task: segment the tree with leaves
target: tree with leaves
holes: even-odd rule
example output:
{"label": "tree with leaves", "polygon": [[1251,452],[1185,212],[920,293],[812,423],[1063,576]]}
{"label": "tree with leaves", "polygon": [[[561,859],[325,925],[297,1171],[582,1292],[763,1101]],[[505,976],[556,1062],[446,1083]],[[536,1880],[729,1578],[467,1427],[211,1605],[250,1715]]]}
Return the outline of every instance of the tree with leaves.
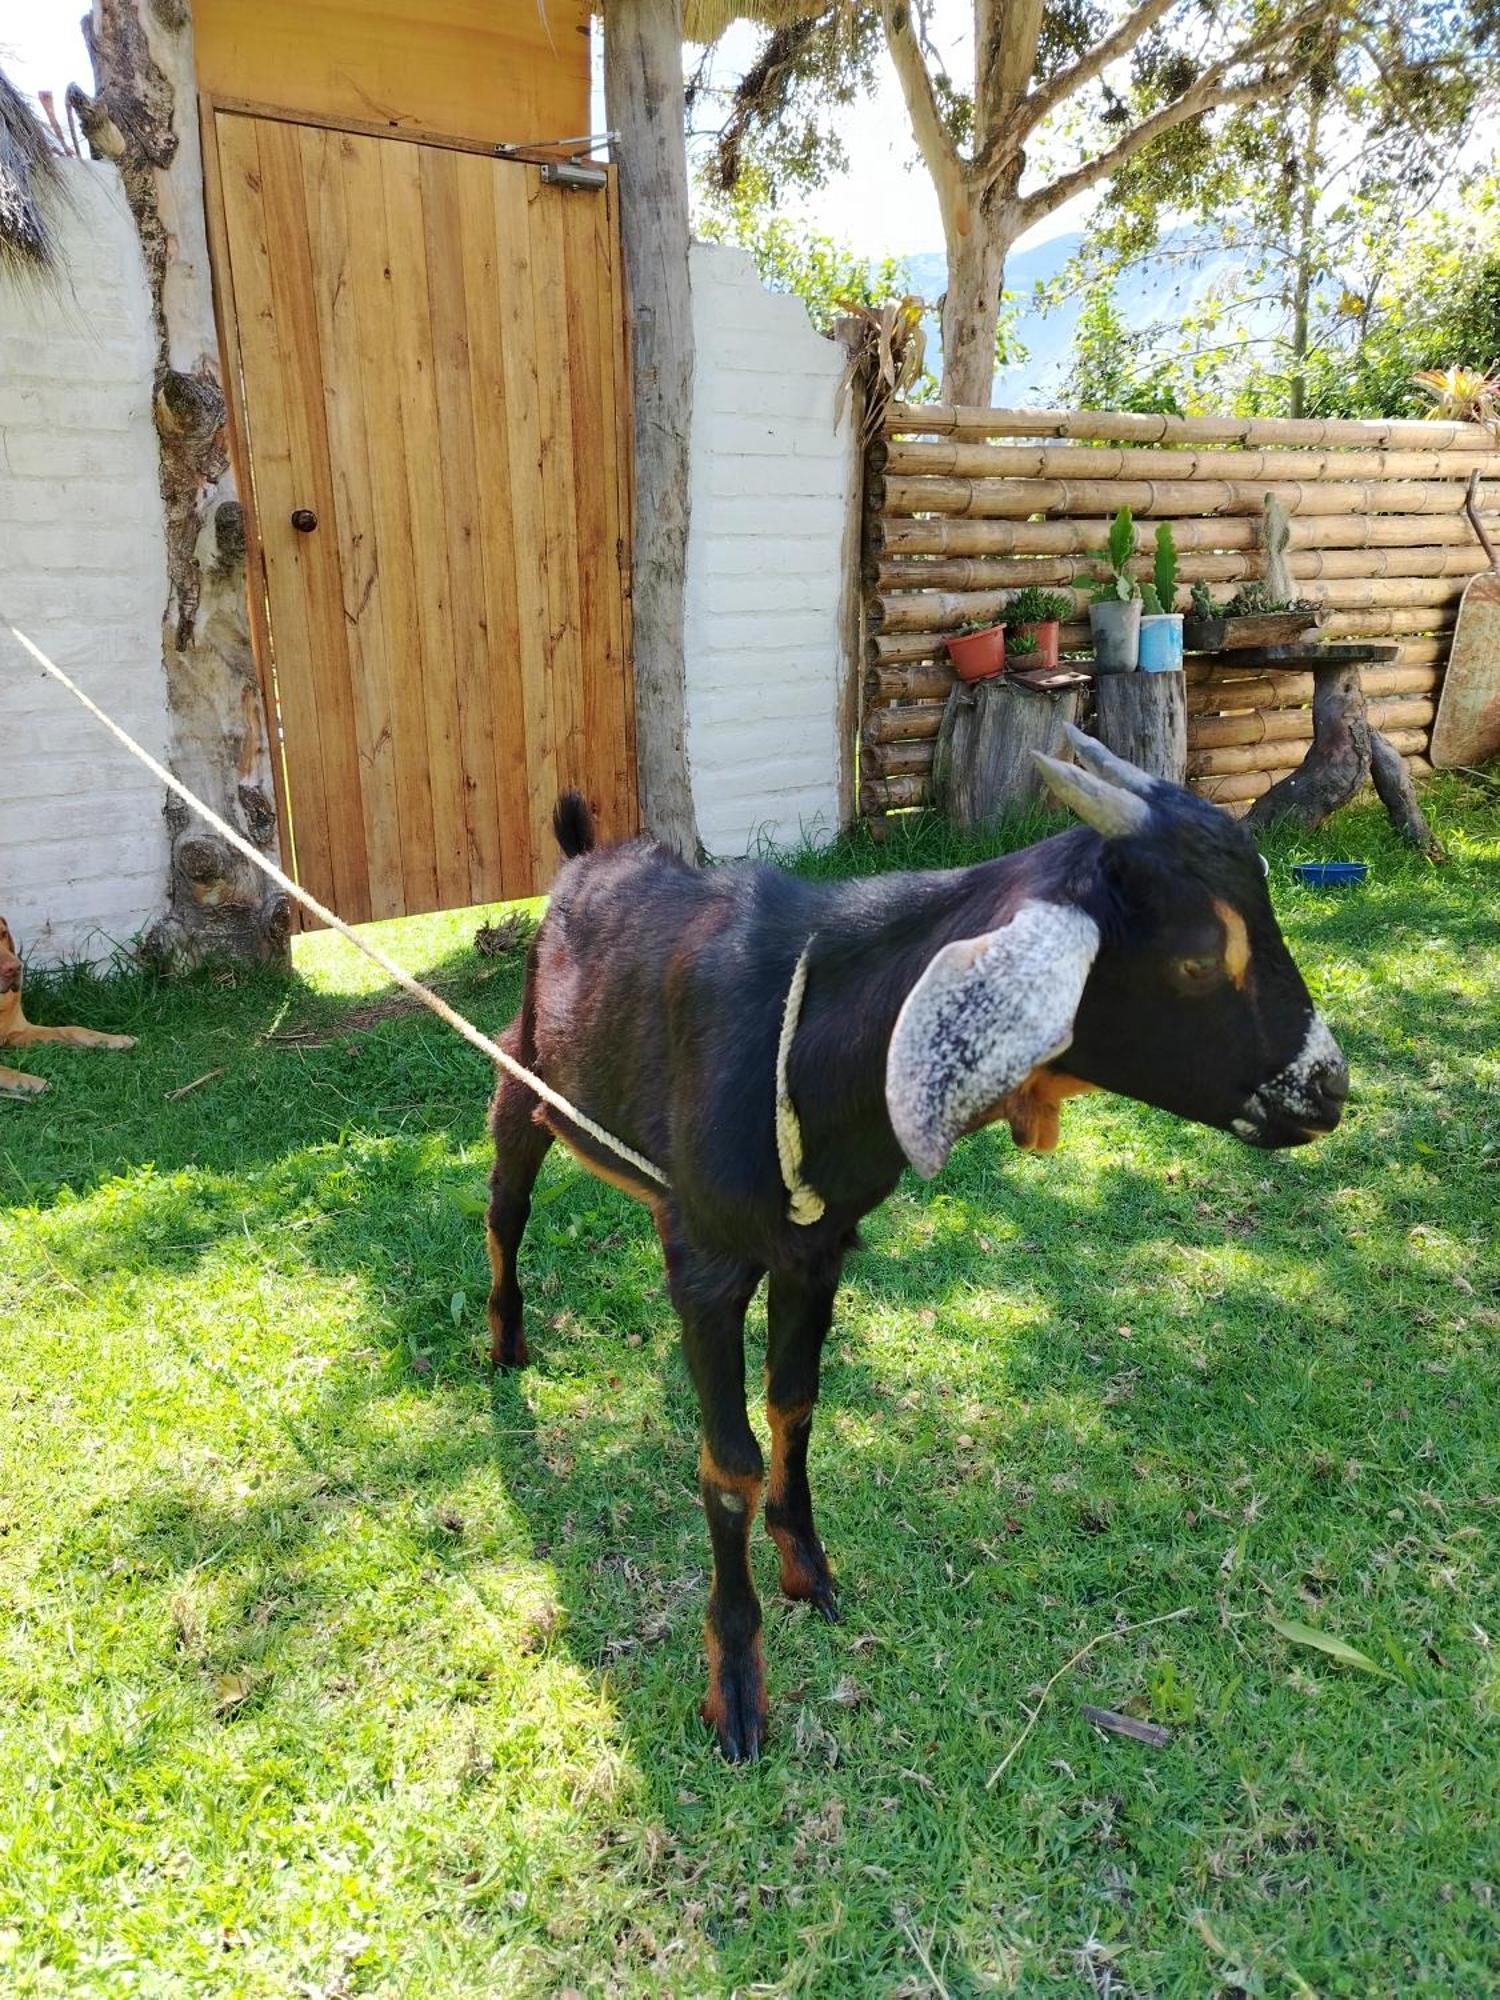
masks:
{"label": "tree with leaves", "polygon": [[[934,44],[932,0],[873,0],[873,7],[850,7],[847,0],[809,0],[796,10],[764,0],[773,25],[764,51],[739,88],[719,153],[721,183],[731,185],[744,142],[754,137],[781,153],[804,179],[815,166],[815,111],[847,92],[850,67],[869,60],[865,32],[876,17],[903,93],[917,150],[933,181],[943,222],[948,269],[943,309],[944,398],[955,402],[989,402],[1005,259],[1016,239],[1078,196],[1150,160],[1166,190],[1184,147],[1211,156],[1225,121],[1252,106],[1268,117],[1325,56],[1330,22],[1358,23],[1352,54],[1371,80],[1393,65],[1430,79],[1461,73],[1475,38],[1473,18],[1435,0],[1144,0],[973,0],[972,83],[956,82]],[[1415,39],[1424,70],[1407,60]]]}

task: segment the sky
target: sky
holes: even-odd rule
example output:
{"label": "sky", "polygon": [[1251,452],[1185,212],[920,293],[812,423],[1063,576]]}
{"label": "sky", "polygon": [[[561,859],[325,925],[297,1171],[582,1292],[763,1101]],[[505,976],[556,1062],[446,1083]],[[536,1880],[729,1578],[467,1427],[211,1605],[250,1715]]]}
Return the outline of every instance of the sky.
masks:
{"label": "sky", "polygon": [[[906,112],[894,74],[886,64],[878,88],[840,120],[851,168],[808,199],[788,205],[788,214],[839,241],[863,256],[903,255],[942,249],[943,236],[935,195],[907,133]],[[92,75],[78,26],[86,0],[0,0],[0,57],[15,83],[30,93],[52,88],[62,117],[63,93],[70,80],[88,84]],[[972,20],[969,0],[937,0],[933,16],[934,41],[951,59],[955,79],[963,77],[964,24]],[[755,54],[759,32],[742,22],[729,30],[714,60],[717,80],[732,79]],[[1052,216],[1025,240],[1026,245],[1079,226],[1091,197]],[[602,126],[602,109],[596,108],[596,126]]]}

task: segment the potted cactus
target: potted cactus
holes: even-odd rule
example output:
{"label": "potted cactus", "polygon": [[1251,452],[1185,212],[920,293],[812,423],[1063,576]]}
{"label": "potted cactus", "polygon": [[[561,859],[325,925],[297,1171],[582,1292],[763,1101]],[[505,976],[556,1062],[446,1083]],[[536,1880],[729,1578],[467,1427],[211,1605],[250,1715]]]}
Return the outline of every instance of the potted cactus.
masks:
{"label": "potted cactus", "polygon": [[1178,560],[1172,528],[1166,521],[1157,527],[1153,577],[1141,587],[1143,609],[1140,627],[1139,664],[1142,671],[1173,671],[1182,668],[1184,655],[1183,617],[1174,610],[1177,584]]}
{"label": "potted cactus", "polygon": [[1005,665],[1005,623],[979,622],[949,636],[944,643],[955,670],[963,681],[971,682],[990,678],[1002,672]]}
{"label": "potted cactus", "polygon": [[1097,559],[1107,564],[1110,573],[1104,582],[1094,585],[1089,611],[1097,674],[1132,670],[1137,667],[1141,616],[1140,590],[1126,568],[1134,552],[1134,521],[1130,508],[1122,506],[1111,522],[1107,547],[1096,553]]}
{"label": "potted cactus", "polygon": [[1216,603],[1206,584],[1200,582],[1192,587],[1192,610],[1185,623],[1185,644],[1192,652],[1214,652],[1244,648],[1295,644],[1309,636],[1322,621],[1322,608],[1308,601],[1289,601],[1274,597],[1263,582],[1253,582],[1243,586],[1223,604]]}
{"label": "potted cactus", "polygon": [[1010,654],[1028,657],[1028,664],[1052,669],[1058,666],[1060,652],[1060,623],[1072,614],[1073,602],[1069,594],[1044,590],[1037,586],[1027,585],[1013,593],[1007,606],[1006,619]]}

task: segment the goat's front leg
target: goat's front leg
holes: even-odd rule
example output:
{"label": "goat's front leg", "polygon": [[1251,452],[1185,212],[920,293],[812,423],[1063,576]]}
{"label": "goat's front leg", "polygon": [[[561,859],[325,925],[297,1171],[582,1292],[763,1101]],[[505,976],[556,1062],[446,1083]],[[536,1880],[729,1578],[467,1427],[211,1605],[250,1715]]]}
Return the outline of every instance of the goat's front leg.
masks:
{"label": "goat's front leg", "polygon": [[685,1356],[698,1396],[701,1418],[700,1489],[714,1555],[705,1633],[709,1681],[700,1713],[717,1732],[720,1749],[730,1763],[757,1759],[767,1714],[759,1605],[750,1572],[750,1536],[763,1485],[764,1459],[748,1420],[745,1397],[743,1335],[745,1312],[761,1273],[753,1267],[700,1254],[673,1237],[665,1224],[662,1229],[672,1299],[681,1321]]}
{"label": "goat's front leg", "polygon": [[767,1415],[773,1441],[765,1519],[781,1558],[781,1588],[789,1598],[810,1600],[829,1621],[838,1621],[836,1585],[814,1523],[807,1465],[813,1411],[818,1397],[821,1352],[830,1328],[839,1275],[788,1270],[771,1272],[768,1290]]}

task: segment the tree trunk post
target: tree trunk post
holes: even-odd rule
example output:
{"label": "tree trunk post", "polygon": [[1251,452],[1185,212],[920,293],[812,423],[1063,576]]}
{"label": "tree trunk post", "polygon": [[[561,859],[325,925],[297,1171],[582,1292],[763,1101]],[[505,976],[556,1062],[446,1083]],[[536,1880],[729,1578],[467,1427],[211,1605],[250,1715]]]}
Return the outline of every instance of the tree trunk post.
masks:
{"label": "tree trunk post", "polygon": [[1010,238],[989,211],[998,198],[993,191],[973,201],[967,197],[944,207],[947,266],[947,285],[942,304],[943,371],[941,392],[944,402],[985,407],[992,403],[996,358],[996,333],[1002,279]]}
{"label": "tree trunk post", "polygon": [[932,793],[934,803],[958,828],[971,829],[989,824],[1009,813],[1045,804],[1048,797],[1032,753],[1039,751],[1055,756],[1066,755],[1065,725],[1077,720],[1078,691],[1051,693],[1030,689],[1000,676],[974,683],[958,683],[949,696],[934,751]]}
{"label": "tree trunk post", "polygon": [[651,834],[690,859],[697,855],[699,840],[687,760],[684,593],[689,517],[689,476],[694,357],[689,264],[689,210],[684,125],[681,0],[609,0],[605,8],[604,60],[607,115],[617,141],[622,238],[631,330],[634,408],[634,482],[633,618],[638,773],[642,817]]}
{"label": "tree trunk post", "polygon": [[[230,464],[208,252],[191,28],[186,0],[96,0],[83,28],[97,81],[93,100],[75,87],[68,97],[94,152],[117,162],[141,244],[153,305],[157,345],[153,391],[167,547],[168,597],[163,620],[163,653],[169,717],[169,762],[180,779],[272,859],[278,856],[277,821],[263,702],[249,636],[243,515]],[[289,912],[285,895],[172,799],[164,807],[172,845],[166,910],[146,936],[143,955],[162,966],[183,967],[218,957],[281,962],[288,956]]]}
{"label": "tree trunk post", "polygon": [[1180,671],[1100,674],[1094,678],[1097,730],[1100,741],[1109,749],[1151,775],[1180,785],[1185,780],[1187,749],[1186,673]]}
{"label": "tree trunk post", "polygon": [[1310,830],[1315,830],[1373,779],[1377,793],[1399,833],[1433,861],[1445,860],[1445,852],[1421,812],[1407,767],[1395,748],[1369,724],[1359,664],[1328,665],[1314,667],[1313,742],[1301,766],[1256,800],[1244,822],[1255,832],[1282,821]]}

